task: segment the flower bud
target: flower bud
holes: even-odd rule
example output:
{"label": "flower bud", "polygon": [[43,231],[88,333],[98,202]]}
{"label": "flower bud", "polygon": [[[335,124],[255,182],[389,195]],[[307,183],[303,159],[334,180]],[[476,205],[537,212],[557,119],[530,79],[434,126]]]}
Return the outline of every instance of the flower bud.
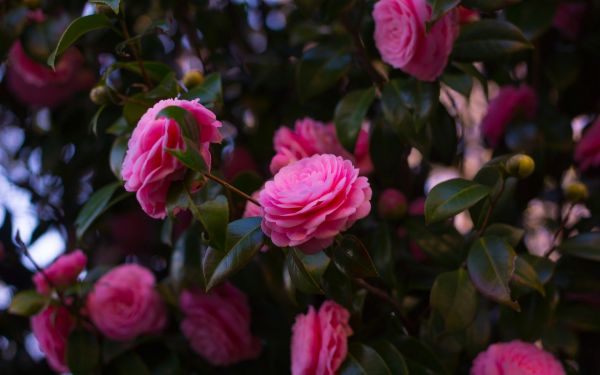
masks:
{"label": "flower bud", "polygon": [[506,163],[506,170],[511,176],[516,177],[522,179],[527,177],[531,175],[535,168],[535,162],[530,156],[522,154],[517,154],[509,159]]}
{"label": "flower bud", "polygon": [[568,201],[575,203],[585,201],[589,197],[589,193],[588,189],[586,185],[580,182],[576,182],[567,186],[565,190],[565,194]]}
{"label": "flower bud", "polygon": [[191,70],[186,73],[185,74],[182,80],[185,87],[189,89],[190,88],[200,85],[204,80],[204,76],[203,75],[200,71],[196,70]]}
{"label": "flower bud", "polygon": [[383,218],[391,220],[396,220],[400,219],[406,215],[407,209],[407,201],[405,195],[399,190],[390,188],[383,191],[379,197],[378,204],[378,209],[379,215]]}
{"label": "flower bud", "polygon": [[109,90],[107,86],[103,85],[98,85],[100,86],[95,86],[90,92],[89,96],[91,101],[95,104],[98,105],[102,105],[107,104],[110,98],[109,94]]}

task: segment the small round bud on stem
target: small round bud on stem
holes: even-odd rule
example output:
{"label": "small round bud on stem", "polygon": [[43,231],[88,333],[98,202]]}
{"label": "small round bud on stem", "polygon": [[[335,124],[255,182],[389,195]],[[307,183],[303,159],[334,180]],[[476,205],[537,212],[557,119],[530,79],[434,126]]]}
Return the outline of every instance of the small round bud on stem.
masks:
{"label": "small round bud on stem", "polygon": [[200,71],[196,70],[191,70],[189,71],[184,74],[182,81],[185,87],[189,89],[199,85],[204,81],[204,77],[202,73]]}
{"label": "small round bud on stem", "polygon": [[578,203],[586,200],[589,196],[589,191],[586,185],[580,182],[576,182],[567,186],[565,190],[565,195],[568,201],[575,203]]}
{"label": "small round bud on stem", "polygon": [[394,189],[389,188],[383,191],[379,197],[378,204],[378,211],[380,216],[385,219],[392,220],[397,220],[402,218],[406,215],[408,206],[407,205],[407,200],[405,196],[401,191]]}
{"label": "small round bud on stem", "polygon": [[511,176],[523,179],[531,175],[535,169],[535,162],[530,156],[522,154],[518,154],[511,157],[506,163],[506,170]]}
{"label": "small round bud on stem", "polygon": [[99,105],[103,105],[108,103],[110,98],[109,90],[107,86],[103,85],[98,85],[100,86],[96,86],[91,90],[89,95],[90,99],[94,104]]}

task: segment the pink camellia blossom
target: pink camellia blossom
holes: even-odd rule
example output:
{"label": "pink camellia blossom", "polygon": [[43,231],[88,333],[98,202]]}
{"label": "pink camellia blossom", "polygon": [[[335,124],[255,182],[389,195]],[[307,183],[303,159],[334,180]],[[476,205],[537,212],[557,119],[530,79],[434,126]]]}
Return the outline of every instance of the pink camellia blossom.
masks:
{"label": "pink camellia blossom", "polygon": [[41,312],[31,318],[30,320],[32,332],[38,342],[40,350],[44,353],[51,368],[57,372],[64,373],[69,371],[66,362],[66,351],[68,336],[75,326],[74,320],[71,316],[66,308],[50,305]]}
{"label": "pink camellia blossom", "polygon": [[446,65],[455,40],[458,35],[458,17],[456,11],[451,11],[436,21],[430,30],[426,32],[426,23],[430,20],[432,9],[426,0],[380,0],[374,5],[373,16],[375,23],[375,43],[384,61],[389,64],[423,81],[432,81],[441,75]]}
{"label": "pink camellia blossom", "polygon": [[458,19],[460,24],[466,24],[474,22],[479,20],[480,18],[479,12],[476,10],[471,9],[463,6],[458,6],[457,9],[458,15]]}
{"label": "pink camellia blossom", "polygon": [[532,119],[535,115],[538,105],[538,100],[535,92],[529,85],[521,85],[520,87],[510,86],[505,86],[501,88],[497,96],[489,103],[487,112],[482,121],[481,128],[484,137],[491,146],[495,147],[500,143],[508,125],[515,119]]}
{"label": "pink camellia blossom", "polygon": [[155,283],[155,277],[148,269],[134,264],[124,264],[114,268],[97,281],[87,299],[87,308],[94,325],[106,336],[115,340],[130,340],[141,334],[156,333],[163,329],[167,323],[166,308],[154,287]]}
{"label": "pink camellia blossom", "polygon": [[474,361],[470,373],[472,375],[564,375],[565,371],[559,361],[550,354],[532,344],[516,340],[510,342],[494,344],[488,347],[486,351],[479,354]]}
{"label": "pink camellia blossom", "polygon": [[321,306],[317,313],[311,305],[306,315],[299,314],[292,329],[293,333],[291,344],[291,368],[292,375],[335,375],[347,354],[347,338],[353,333],[349,323],[350,314],[346,309],[332,301],[326,301]]}
{"label": "pink camellia blossom", "polygon": [[405,195],[401,191],[391,188],[383,190],[379,197],[377,204],[378,212],[381,217],[388,219],[400,219],[406,214],[407,210],[407,200]]}
{"label": "pink camellia blossom", "polygon": [[326,124],[309,118],[305,118],[295,122],[294,129],[282,127],[276,131],[274,138],[274,146],[276,153],[271,162],[270,169],[273,174],[277,173],[281,168],[295,161],[317,154],[332,154],[341,156],[355,163],[363,175],[369,174],[373,170],[373,166],[369,154],[369,127],[368,123],[364,123],[359,134],[355,148],[355,154],[353,155],[346,151],[337,138],[336,132],[334,124]]}
{"label": "pink camellia blossom", "polygon": [[[263,216],[261,207],[255,204],[250,201],[248,201],[247,200],[245,209],[243,215],[244,218],[253,217],[261,217]],[[253,198],[258,201],[260,193],[260,190],[256,190],[251,196]]]}
{"label": "pink camellia blossom", "polygon": [[[43,271],[43,275],[40,271],[33,276],[33,281],[36,287],[37,292],[41,294],[46,294],[50,293],[51,287],[62,288],[66,287],[74,283],[79,275],[84,269],[87,263],[87,256],[80,250],[76,250],[70,253],[62,255],[55,260],[52,264]],[[50,286],[48,281],[50,281]]]}
{"label": "pink camellia blossom", "polygon": [[260,340],[252,335],[250,330],[251,320],[251,312],[245,295],[230,283],[225,283],[215,288],[208,293],[198,290],[184,290],[180,296],[180,305],[184,318],[180,326],[181,330],[190,343],[193,350],[214,366],[226,366],[242,361],[257,358],[260,354],[262,347]]}
{"label": "pink camellia blossom", "polygon": [[197,122],[199,134],[199,151],[209,169],[211,164],[210,143],[219,143],[222,138],[218,129],[221,125],[214,113],[207,109],[196,100],[167,99],[159,101],[142,116],[133,132],[132,136],[128,143],[128,149],[122,167],[122,176],[125,181],[125,190],[134,192],[143,210],[151,217],[161,219],[166,217],[166,204],[167,194],[172,182],[183,179],[185,173],[187,169],[180,161],[169,153],[166,149],[184,149],[185,147],[180,127],[175,120],[165,117],[156,118],[162,110],[171,106],[177,106],[190,112]]}
{"label": "pink camellia blossom", "polygon": [[584,171],[592,167],[596,167],[600,166],[600,116],[589,128],[575,147],[574,158],[579,164],[579,168]]}
{"label": "pink camellia blossom", "polygon": [[77,92],[91,87],[94,83],[94,73],[84,67],[84,58],[76,48],[69,48],[59,59],[55,70],[35,61],[27,55],[21,43],[17,41],[12,46],[8,54],[8,60],[6,78],[8,88],[20,102],[36,107],[55,107],[65,102]]}
{"label": "pink camellia blossom", "polygon": [[274,244],[280,247],[294,246],[307,253],[315,253],[331,245],[336,235],[352,226],[356,221],[365,217],[370,212],[372,191],[367,178],[358,175],[359,171],[348,161],[339,156],[326,154],[307,157],[284,167],[275,175],[273,180],[266,183],[259,196],[259,201],[263,210],[263,220],[261,224],[264,233],[270,237]]}
{"label": "pink camellia blossom", "polygon": [[583,1],[578,2],[561,2],[558,6],[553,21],[553,26],[564,36],[569,39],[574,40],[579,36],[583,24],[583,20],[586,14],[588,7],[587,3]]}

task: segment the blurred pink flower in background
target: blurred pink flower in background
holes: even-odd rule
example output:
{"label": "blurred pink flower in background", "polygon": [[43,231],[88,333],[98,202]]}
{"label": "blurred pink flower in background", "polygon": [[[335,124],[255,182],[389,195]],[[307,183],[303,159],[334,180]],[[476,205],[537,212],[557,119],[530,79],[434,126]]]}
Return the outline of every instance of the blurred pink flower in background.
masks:
{"label": "blurred pink flower in background", "polygon": [[70,333],[75,327],[75,322],[66,308],[50,305],[41,312],[31,318],[31,327],[33,334],[37,340],[41,351],[45,354],[47,360],[51,368],[57,372],[64,373],[69,371],[66,362],[66,352],[68,337]]}
{"label": "blurred pink flower in background", "polygon": [[460,24],[465,24],[469,23],[474,22],[480,19],[480,16],[478,11],[462,6],[458,6],[457,9],[458,15],[458,19]]}
{"label": "blurred pink flower in background", "polygon": [[94,84],[95,78],[92,71],[84,67],[84,58],[76,48],[69,48],[59,59],[54,71],[48,66],[38,62],[29,57],[22,46],[21,42],[17,41],[12,46],[8,54],[8,66],[6,76],[8,88],[20,102],[36,107],[55,107],[65,102],[79,91],[89,89]]}
{"label": "blurred pink flower in background", "polygon": [[405,195],[399,190],[392,188],[387,189],[383,190],[378,199],[377,206],[379,215],[384,218],[394,220],[402,218],[406,214],[407,210],[407,200]]}
{"label": "blurred pink flower in background", "polygon": [[[52,287],[63,288],[75,283],[79,274],[85,269],[87,262],[87,256],[80,250],[75,250],[73,252],[59,256],[51,265],[44,269],[43,274],[40,271],[33,276],[33,281],[36,287],[37,293],[46,294],[50,293]],[[48,285],[50,281],[52,285]]]}
{"label": "blurred pink flower in background", "polygon": [[487,112],[481,124],[481,128],[483,136],[492,147],[496,147],[501,141],[509,124],[516,119],[532,119],[537,112],[538,102],[537,96],[534,90],[528,85],[522,85],[518,87],[514,86],[505,86],[501,88],[498,94],[489,104]]}
{"label": "blurred pink flower in background", "polygon": [[439,19],[430,30],[426,33],[426,23],[430,20],[432,9],[426,0],[380,0],[375,5],[373,12],[375,27],[374,39],[383,61],[423,81],[432,81],[441,75],[446,65],[455,40],[458,35],[458,17],[456,11],[451,11]]}
{"label": "blurred pink flower in background", "polygon": [[317,312],[311,305],[307,313],[296,316],[296,321],[292,329],[291,354],[291,368],[292,375],[335,375],[347,355],[347,338],[353,333],[349,323],[350,313],[343,307],[332,301],[325,301]]}
{"label": "blurred pink flower in background", "polygon": [[582,1],[578,2],[571,2],[566,1],[559,3],[553,21],[553,26],[564,36],[570,39],[575,40],[580,33],[583,24],[583,20],[586,14],[588,7],[587,3]]}
{"label": "blurred pink flower in background", "polygon": [[474,361],[470,373],[472,375],[564,375],[565,371],[559,361],[553,356],[533,344],[516,340],[510,342],[494,344],[488,347],[486,351],[480,353]]}
{"label": "blurred pink flower in background", "polygon": [[227,366],[245,360],[257,358],[260,354],[262,345],[259,339],[252,335],[250,330],[251,322],[251,312],[245,294],[228,282],[215,288],[208,293],[198,290],[184,290],[180,297],[180,307],[184,316],[180,326],[181,330],[190,343],[192,349],[210,363],[216,366]]}
{"label": "blurred pink flower in background", "polygon": [[231,152],[224,157],[222,168],[225,178],[230,181],[242,172],[258,172],[258,168],[254,159],[254,158],[248,149],[242,146],[236,145]]}
{"label": "blurred pink flower in background", "polygon": [[574,157],[575,161],[579,164],[579,168],[583,171],[587,170],[592,167],[596,167],[600,166],[600,117],[595,120],[595,121],[584,133],[581,139],[577,144],[575,148]]}

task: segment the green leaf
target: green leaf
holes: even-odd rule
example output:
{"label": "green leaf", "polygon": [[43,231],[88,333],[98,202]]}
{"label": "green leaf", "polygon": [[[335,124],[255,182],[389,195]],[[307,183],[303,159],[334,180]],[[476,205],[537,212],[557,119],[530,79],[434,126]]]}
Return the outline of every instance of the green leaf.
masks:
{"label": "green leaf", "polygon": [[490,188],[472,181],[456,178],[441,183],[432,188],[427,197],[425,205],[425,218],[427,223],[433,223],[447,219],[467,209],[488,196],[490,192]]}
{"label": "green leaf", "polygon": [[489,298],[519,311],[519,303],[512,300],[509,287],[509,282],[514,273],[516,254],[510,245],[503,239],[499,237],[489,236],[491,237],[482,237],[475,241],[471,247],[467,260],[467,265],[470,277],[476,288],[485,296]]}
{"label": "green leaf", "polygon": [[466,7],[475,9],[480,10],[486,12],[492,12],[497,10],[502,9],[514,4],[520,3],[523,0],[462,0],[462,5],[466,6]]}
{"label": "green leaf", "polygon": [[558,248],[563,254],[600,262],[600,232],[590,232],[588,233],[584,233],[568,238],[561,243]]}
{"label": "green leaf", "polygon": [[535,271],[538,276],[540,282],[544,285],[551,279],[554,273],[555,263],[552,261],[544,257],[537,256],[530,254],[521,254],[518,256],[522,258],[533,267]]}
{"label": "green leaf", "polygon": [[300,97],[305,100],[317,95],[327,90],[337,83],[346,73],[350,68],[351,57],[346,46],[342,45],[338,46],[318,45],[304,52],[302,57],[297,65],[296,76],[296,84]]}
{"label": "green leaf", "polygon": [[254,217],[252,218],[243,218],[232,222],[228,224],[225,244],[225,252],[216,250],[209,248],[206,253],[203,260],[203,266],[205,277],[207,282],[206,289],[209,290],[226,279],[228,277],[242,268],[250,261],[259,250],[263,242],[263,234],[260,227],[261,217]]}
{"label": "green leaf", "polygon": [[[148,76],[152,81],[157,82],[161,82],[168,74],[173,72],[171,68],[167,65],[163,63],[152,61],[143,61],[144,68]],[[112,65],[112,68],[117,69],[123,69],[131,72],[141,76],[143,75],[138,61],[134,61],[130,62],[118,62]]]}
{"label": "green leaf", "polygon": [[116,138],[111,148],[109,156],[109,162],[111,170],[115,176],[120,180],[122,180],[121,170],[123,161],[127,150],[129,137],[127,136],[121,136]]}
{"label": "green leaf", "polygon": [[486,19],[463,26],[459,38],[455,41],[452,57],[456,60],[469,62],[499,59],[514,53],[532,49],[532,45],[517,27],[508,22]]}
{"label": "green leaf", "polygon": [[114,362],[115,369],[117,375],[149,375],[152,373],[148,367],[137,353],[131,351],[127,353],[118,357]]}
{"label": "green leaf", "polygon": [[444,319],[446,330],[451,332],[461,330],[467,327],[473,320],[477,311],[477,296],[476,291],[468,276],[467,272],[461,268],[459,270],[440,274],[436,279],[432,287],[430,298],[430,303],[433,308],[439,311]]}
{"label": "green leaf", "polygon": [[94,135],[98,135],[97,134],[98,121],[102,113],[107,106],[106,104],[101,106],[100,106],[96,112],[95,113],[90,122],[90,127]]}
{"label": "green leaf", "polygon": [[38,293],[34,290],[26,290],[19,292],[13,296],[11,303],[8,309],[9,313],[26,317],[34,315],[41,311],[46,305],[49,301],[47,297]]}
{"label": "green leaf", "polygon": [[528,263],[526,259],[522,258],[521,256],[517,256],[515,260],[515,270],[512,279],[515,282],[520,285],[531,288],[537,291],[542,295],[545,295],[545,291],[536,271],[533,266]]}
{"label": "green leaf", "polygon": [[558,0],[527,0],[506,9],[506,16],[508,20],[520,28],[527,37],[531,39],[541,36],[552,24],[557,8]]}
{"label": "green leaf", "polygon": [[120,4],[120,0],[91,0],[90,2],[93,4],[97,4],[109,6],[113,11],[116,15],[117,14],[119,13]]}
{"label": "green leaf", "polygon": [[452,65],[453,66],[470,76],[478,80],[482,87],[484,91],[486,99],[489,95],[488,90],[488,84],[487,79],[477,68],[477,67],[472,64],[466,63],[453,62]]}
{"label": "green leaf", "polygon": [[202,173],[208,172],[208,167],[204,159],[199,152],[197,144],[188,138],[183,136],[183,138],[185,145],[185,150],[173,149],[166,149],[169,153],[175,157],[184,165],[188,168],[192,170],[197,172]]}
{"label": "green leaf", "polygon": [[381,104],[384,114],[387,121],[398,126],[402,124],[410,123],[413,131],[418,133],[423,129],[425,124],[429,123],[435,112],[439,104],[439,84],[424,82],[412,78],[410,79],[396,79],[389,82],[383,87]]}
{"label": "green leaf", "polygon": [[198,123],[192,114],[188,111],[180,107],[176,106],[169,106],[160,111],[157,115],[155,119],[162,118],[166,118],[175,120],[179,126],[184,136],[193,142],[197,142],[200,136]]}
{"label": "green leaf", "polygon": [[432,7],[432,11],[431,20],[436,20],[440,18],[445,14],[457,6],[462,0],[428,0]]}
{"label": "green leaf", "polygon": [[201,104],[210,108],[214,107],[217,102],[221,100],[222,96],[222,87],[221,76],[216,72],[205,77],[203,82],[186,93],[181,96],[186,100],[199,99]]}
{"label": "green leaf", "polygon": [[447,374],[441,363],[432,350],[421,341],[412,337],[405,336],[397,340],[392,340],[396,346],[405,357],[410,374]]}
{"label": "green leaf", "polygon": [[473,77],[467,74],[463,73],[445,73],[442,77],[442,82],[452,89],[463,95],[467,99],[469,98],[473,87]]}
{"label": "green leaf", "polygon": [[435,262],[441,264],[454,268],[458,267],[464,260],[465,255],[463,251],[464,238],[451,223],[442,222],[426,226],[423,218],[414,218],[406,220],[406,227],[409,233],[410,239],[414,241],[425,254]]}
{"label": "green leaf", "polygon": [[397,348],[392,344],[388,341],[384,340],[380,340],[372,344],[371,347],[376,350],[378,354],[382,357],[392,374],[397,375],[408,375],[409,371],[405,360],[403,356]]}
{"label": "green leaf", "polygon": [[201,221],[209,236],[209,244],[219,250],[224,251],[227,231],[226,231],[229,221],[229,208],[227,198],[222,195],[218,195],[215,199],[205,202],[197,207],[197,212],[200,214],[198,219]]}
{"label": "green leaf", "polygon": [[322,278],[330,262],[330,260],[324,252],[319,252],[315,254],[308,255],[295,248],[290,248],[286,258],[286,263],[292,284],[297,289],[305,293],[312,294],[323,294],[322,282]]}
{"label": "green leaf", "polygon": [[73,375],[86,375],[95,373],[96,370],[100,362],[100,346],[95,334],[84,329],[79,329],[70,333],[68,338],[67,353],[67,364],[70,371]]}
{"label": "green leaf", "polygon": [[205,282],[202,264],[202,245],[195,226],[182,233],[176,243],[171,256],[170,269],[170,278],[174,283],[177,288],[182,287],[198,287],[205,288]]}
{"label": "green leaf", "polygon": [[484,235],[489,236],[495,236],[503,238],[512,246],[515,247],[519,244],[523,237],[525,232],[523,229],[511,226],[511,225],[499,223],[494,223],[485,229]]}
{"label": "green leaf", "polygon": [[75,221],[77,238],[81,238],[90,225],[103,213],[105,212],[113,195],[122,184],[119,182],[115,182],[105,186],[94,193],[87,201],[79,213]]}
{"label": "green leaf", "polygon": [[91,15],[80,17],[71,22],[66,28],[53,52],[49,56],[47,62],[49,66],[54,70],[56,59],[83,35],[94,30],[109,28],[112,24],[109,18],[102,14],[94,14]]}
{"label": "green leaf", "polygon": [[334,121],[338,138],[344,147],[351,152],[353,152],[356,144],[356,141],[360,132],[362,124],[369,109],[375,97],[375,89],[372,87],[364,90],[356,90],[349,93],[342,98],[338,103],[335,109],[334,117]]}
{"label": "green leaf", "polygon": [[340,241],[333,247],[331,255],[335,265],[350,277],[377,277],[378,273],[371,257],[368,251],[364,245],[356,236],[350,235],[344,235]]}
{"label": "green leaf", "polygon": [[351,342],[348,346],[348,353],[346,359],[342,364],[338,372],[341,375],[391,375],[393,374],[386,364],[382,357],[372,348],[363,344],[355,342]]}

